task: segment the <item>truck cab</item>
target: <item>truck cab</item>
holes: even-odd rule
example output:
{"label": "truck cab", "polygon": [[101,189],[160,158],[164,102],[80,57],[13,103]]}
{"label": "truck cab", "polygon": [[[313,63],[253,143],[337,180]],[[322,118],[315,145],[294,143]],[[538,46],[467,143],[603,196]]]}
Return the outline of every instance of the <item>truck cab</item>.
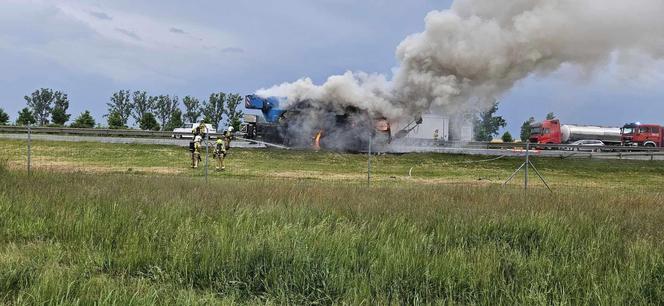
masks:
{"label": "truck cab", "polygon": [[545,120],[539,123],[535,123],[531,125],[531,134],[529,139],[531,143],[544,144],[562,144],[562,139],[560,122],[557,118],[553,120]]}
{"label": "truck cab", "polygon": [[253,110],[260,110],[263,114],[264,119],[269,123],[278,123],[279,120],[286,111],[280,107],[281,101],[286,99],[285,98],[271,97],[264,98],[256,95],[246,95],[245,98],[245,108]]}
{"label": "truck cab", "polygon": [[664,134],[663,126],[652,124],[629,123],[625,125],[621,129],[622,144],[625,146],[633,146],[656,147],[662,147]]}

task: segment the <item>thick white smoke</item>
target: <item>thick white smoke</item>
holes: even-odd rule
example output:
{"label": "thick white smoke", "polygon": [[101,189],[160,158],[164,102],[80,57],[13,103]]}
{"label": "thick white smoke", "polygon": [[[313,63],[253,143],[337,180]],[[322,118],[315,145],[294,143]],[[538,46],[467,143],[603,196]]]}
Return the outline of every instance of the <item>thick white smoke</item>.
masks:
{"label": "thick white smoke", "polygon": [[519,0],[499,1],[477,0],[456,0],[449,10],[431,12],[425,17],[425,32],[410,35],[398,47],[396,53],[399,63],[396,74],[390,78],[380,75],[348,72],[342,75],[330,77],[323,85],[316,85],[308,78],[257,91],[260,96],[283,96],[294,102],[307,99],[356,106],[393,119],[408,117],[429,109],[450,113],[478,110],[489,105],[520,81],[532,74],[546,74],[557,70],[564,64],[576,65],[588,74],[609,63],[614,56],[618,58],[617,63],[630,63],[634,61],[621,60],[636,54],[641,58],[662,59],[664,55],[664,0]]}

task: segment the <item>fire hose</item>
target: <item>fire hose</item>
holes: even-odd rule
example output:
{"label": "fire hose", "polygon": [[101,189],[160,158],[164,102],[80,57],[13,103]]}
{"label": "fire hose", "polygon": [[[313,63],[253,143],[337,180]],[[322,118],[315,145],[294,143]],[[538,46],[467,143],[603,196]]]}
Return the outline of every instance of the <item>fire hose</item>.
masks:
{"label": "fire hose", "polygon": [[[445,166],[461,164],[466,164],[481,163],[494,161],[507,157],[507,155],[503,155],[494,158],[482,160],[472,161],[452,162],[441,164],[441,166]],[[412,177],[412,172],[414,168],[422,165],[422,163],[419,164],[410,168],[408,173],[409,177]]]}
{"label": "fire hose", "polygon": [[243,138],[241,137],[236,137],[236,139],[243,140],[251,143],[262,144],[268,146],[274,147],[282,149],[288,150],[291,148],[281,145],[279,145],[261,141]]}

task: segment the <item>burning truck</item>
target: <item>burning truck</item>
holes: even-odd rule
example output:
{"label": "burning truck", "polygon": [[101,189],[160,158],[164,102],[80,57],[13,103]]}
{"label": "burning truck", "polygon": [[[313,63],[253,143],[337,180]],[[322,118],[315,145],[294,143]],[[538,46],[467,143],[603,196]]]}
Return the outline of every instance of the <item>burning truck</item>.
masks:
{"label": "burning truck", "polygon": [[334,103],[307,100],[288,103],[285,98],[273,97],[261,97],[257,95],[246,95],[245,100],[245,108],[251,110],[261,110],[263,118],[256,116],[245,117],[247,137],[253,139],[261,138],[262,141],[280,144],[296,148],[309,148],[339,151],[362,151],[368,149],[370,138],[375,147],[379,148],[390,143],[392,139],[391,126],[386,118],[379,116],[373,116],[367,111],[354,106],[345,106]]}

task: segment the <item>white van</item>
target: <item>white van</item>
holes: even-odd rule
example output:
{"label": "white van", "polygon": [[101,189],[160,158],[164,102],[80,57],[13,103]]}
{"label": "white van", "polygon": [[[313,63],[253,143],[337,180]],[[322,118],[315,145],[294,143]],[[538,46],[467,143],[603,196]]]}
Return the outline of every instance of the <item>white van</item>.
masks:
{"label": "white van", "polygon": [[[193,138],[194,136],[192,132],[194,128],[196,128],[201,124],[199,123],[185,123],[182,127],[174,129],[173,132],[172,137],[177,139],[184,138]],[[208,134],[214,134],[217,132],[216,131],[211,124],[205,124],[206,128],[207,128]]]}

